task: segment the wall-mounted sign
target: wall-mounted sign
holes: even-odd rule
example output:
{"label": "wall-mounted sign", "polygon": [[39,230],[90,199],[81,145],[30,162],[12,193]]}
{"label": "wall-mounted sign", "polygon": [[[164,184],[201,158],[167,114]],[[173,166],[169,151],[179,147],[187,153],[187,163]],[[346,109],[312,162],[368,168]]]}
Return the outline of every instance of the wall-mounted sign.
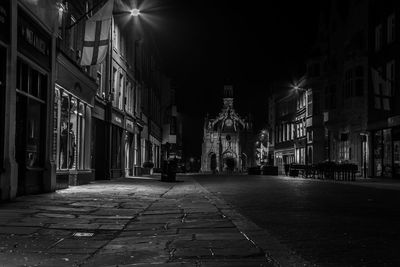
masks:
{"label": "wall-mounted sign", "polygon": [[133,133],[135,133],[135,123],[132,121],[128,119],[126,119],[125,124],[125,129],[130,132]]}
{"label": "wall-mounted sign", "polygon": [[394,117],[389,117],[388,120],[388,126],[391,127],[392,127],[400,125],[400,116],[392,116]]}
{"label": "wall-mounted sign", "polygon": [[105,120],[105,111],[101,106],[100,108],[97,104],[92,111],[92,116],[96,118],[101,120]]}
{"label": "wall-mounted sign", "polygon": [[18,49],[22,52],[36,61],[42,66],[49,68],[50,66],[50,57],[51,39],[49,35],[38,25],[25,13],[20,9],[18,11],[19,15],[18,20]]}
{"label": "wall-mounted sign", "polygon": [[122,127],[120,128],[124,128],[124,120],[122,116],[123,115],[115,114],[117,113],[112,113],[112,117],[111,122],[116,125]]}
{"label": "wall-mounted sign", "polygon": [[0,40],[4,41],[5,42],[9,42],[10,30],[10,1],[8,0],[4,1],[1,1],[0,4]]}

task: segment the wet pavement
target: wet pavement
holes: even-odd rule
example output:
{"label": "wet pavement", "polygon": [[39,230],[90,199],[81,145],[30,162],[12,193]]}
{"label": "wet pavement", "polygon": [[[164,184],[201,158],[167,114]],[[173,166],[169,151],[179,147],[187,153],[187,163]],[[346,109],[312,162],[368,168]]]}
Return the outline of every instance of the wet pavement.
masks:
{"label": "wet pavement", "polygon": [[284,266],[296,263],[303,265],[305,261],[280,244],[270,235],[237,212],[232,206],[213,195],[190,177],[180,177],[178,183],[163,183],[158,180],[126,179],[115,181],[96,182],[88,185],[73,187],[53,193],[21,197],[12,202],[0,204],[0,266],[171,266],[272,266],[280,264]]}

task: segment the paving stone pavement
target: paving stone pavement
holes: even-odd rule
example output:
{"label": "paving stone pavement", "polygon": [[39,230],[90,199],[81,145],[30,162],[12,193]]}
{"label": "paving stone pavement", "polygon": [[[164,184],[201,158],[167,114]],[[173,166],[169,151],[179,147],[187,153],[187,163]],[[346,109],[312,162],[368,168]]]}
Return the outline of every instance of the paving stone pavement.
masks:
{"label": "paving stone pavement", "polygon": [[84,267],[111,266],[306,266],[306,262],[277,241],[273,237],[238,213],[231,206],[209,192],[190,177],[180,177],[178,183],[164,183],[157,180],[126,179],[93,183],[88,185],[73,187],[53,193],[20,197],[14,201],[0,204],[0,266],[80,266]]}

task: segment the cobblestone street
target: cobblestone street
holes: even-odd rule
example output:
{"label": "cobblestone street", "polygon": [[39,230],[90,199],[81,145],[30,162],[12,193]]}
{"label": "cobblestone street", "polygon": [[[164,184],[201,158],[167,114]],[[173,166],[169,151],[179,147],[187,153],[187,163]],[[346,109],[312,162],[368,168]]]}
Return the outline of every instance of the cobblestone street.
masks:
{"label": "cobblestone street", "polygon": [[[126,265],[142,266],[150,264],[166,266],[272,266],[275,259],[265,251],[265,247],[274,243],[255,242],[255,236],[262,237],[266,233],[244,218],[223,201],[214,197],[210,193],[189,177],[183,178],[177,183],[163,183],[158,180],[130,179],[103,182],[61,190],[55,193],[20,197],[15,202],[0,204],[0,266],[122,266]],[[277,252],[287,260],[291,260],[291,256],[285,255],[286,251],[282,248]],[[293,256],[292,260],[299,261]],[[275,250],[280,249],[274,245]]]}

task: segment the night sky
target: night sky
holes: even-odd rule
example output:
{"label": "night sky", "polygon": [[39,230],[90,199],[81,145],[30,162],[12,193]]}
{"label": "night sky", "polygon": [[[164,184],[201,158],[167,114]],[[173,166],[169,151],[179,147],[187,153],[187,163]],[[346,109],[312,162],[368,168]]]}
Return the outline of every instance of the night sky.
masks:
{"label": "night sky", "polygon": [[304,62],[314,41],[318,22],[318,0],[300,1],[263,1],[256,4],[252,2],[247,3],[223,0],[223,1],[164,0],[159,2],[159,8],[152,9],[158,20],[153,25],[153,36],[157,46],[164,71],[172,78],[177,86],[177,99],[178,109],[185,115],[184,134],[184,150],[187,157],[201,155],[202,129],[205,116],[208,112],[211,116],[217,115],[222,105],[223,85],[228,83],[234,85],[235,108],[243,117],[249,113],[253,113],[256,129],[262,128],[266,118],[267,88],[272,81],[290,81],[300,77],[305,71]]}

